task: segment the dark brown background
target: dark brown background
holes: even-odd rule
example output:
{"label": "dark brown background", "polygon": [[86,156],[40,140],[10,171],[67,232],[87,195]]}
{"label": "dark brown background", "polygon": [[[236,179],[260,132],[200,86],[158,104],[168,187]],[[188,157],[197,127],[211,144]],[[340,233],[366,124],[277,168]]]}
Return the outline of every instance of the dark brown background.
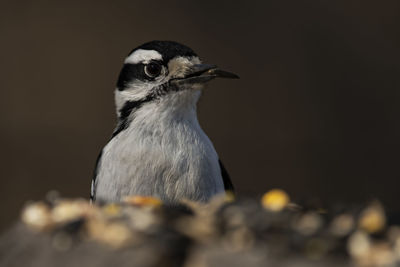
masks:
{"label": "dark brown background", "polygon": [[311,198],[340,202],[363,201],[378,196],[392,209],[398,209],[400,147],[399,106],[400,22],[398,1],[267,1],[238,3],[234,1],[75,1],[2,1],[0,5],[0,55],[1,181],[0,188],[2,213],[0,223],[1,229],[17,216],[20,208],[27,200],[42,198],[49,189],[57,189],[65,196],[88,196],[94,161],[102,146],[107,142],[115,123],[113,96],[114,85],[124,57],[133,47],[153,39],[175,40],[191,46],[206,62],[217,64],[240,75],[240,81],[220,80],[212,83],[199,103],[199,115],[202,126],[213,141],[231,176],[239,194],[257,196],[273,187],[284,188],[296,200]]}

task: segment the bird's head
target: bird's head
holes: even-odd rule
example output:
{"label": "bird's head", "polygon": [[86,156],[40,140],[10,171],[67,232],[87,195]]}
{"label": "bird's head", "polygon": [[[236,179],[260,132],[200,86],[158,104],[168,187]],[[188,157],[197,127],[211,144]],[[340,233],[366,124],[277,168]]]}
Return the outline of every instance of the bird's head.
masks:
{"label": "bird's head", "polygon": [[217,66],[208,64],[203,64],[193,50],[188,47],[178,43],[170,41],[153,41],[144,44],[134,49],[125,59],[124,64],[118,79],[116,93],[116,97],[117,111],[120,112],[127,105],[136,106],[140,106],[148,102],[155,101],[174,94],[183,101],[188,98],[188,94],[198,98],[199,91],[205,83],[217,77],[230,78],[238,78],[238,75],[221,70]]}

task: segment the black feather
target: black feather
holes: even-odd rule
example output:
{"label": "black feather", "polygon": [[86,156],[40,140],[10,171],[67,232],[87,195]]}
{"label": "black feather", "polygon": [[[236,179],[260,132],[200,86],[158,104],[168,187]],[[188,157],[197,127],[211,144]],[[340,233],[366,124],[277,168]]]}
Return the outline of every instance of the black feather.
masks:
{"label": "black feather", "polygon": [[93,188],[91,188],[90,196],[90,200],[95,201],[96,197],[95,198],[96,194],[95,189],[97,174],[98,176],[98,172],[100,165],[99,163],[103,153],[103,149],[99,154],[96,160],[95,167],[92,180],[92,184]]}
{"label": "black feather", "polygon": [[129,115],[136,110],[142,106],[143,104],[152,100],[152,98],[148,97],[150,98],[145,98],[141,100],[133,101],[127,101],[121,109],[119,110],[120,114],[117,127],[113,133],[112,138],[114,137],[129,126]]}
{"label": "black feather", "polygon": [[139,49],[150,50],[155,50],[161,54],[163,58],[163,61],[166,63],[173,58],[178,56],[187,57],[193,57],[198,55],[190,48],[182,44],[172,41],[152,41],[144,44],[132,50],[129,54],[129,55]]}
{"label": "black feather", "polygon": [[223,180],[225,191],[229,191],[234,192],[234,187],[229,175],[222,162],[219,159],[219,164],[221,171],[221,173]]}
{"label": "black feather", "polygon": [[[169,41],[151,41],[140,46],[132,50],[129,54],[130,55],[139,49],[150,50],[154,50],[158,52],[162,55],[162,60],[158,62],[166,67],[168,63],[171,59],[179,56],[184,57],[192,57],[197,56],[193,50],[186,46],[175,42]],[[142,63],[133,64],[127,63],[123,67],[119,75],[117,83],[117,87],[119,91],[125,90],[132,81],[137,80],[145,81],[148,80],[155,80],[147,76],[144,71],[144,64]]]}

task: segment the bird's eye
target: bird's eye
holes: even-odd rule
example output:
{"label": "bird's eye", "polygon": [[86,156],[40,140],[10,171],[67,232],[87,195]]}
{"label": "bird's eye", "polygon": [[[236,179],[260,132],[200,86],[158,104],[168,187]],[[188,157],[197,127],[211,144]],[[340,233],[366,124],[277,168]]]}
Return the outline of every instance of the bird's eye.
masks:
{"label": "bird's eye", "polygon": [[162,68],[162,67],[159,63],[155,62],[150,62],[149,64],[145,65],[144,70],[146,75],[151,78],[154,78],[160,75]]}

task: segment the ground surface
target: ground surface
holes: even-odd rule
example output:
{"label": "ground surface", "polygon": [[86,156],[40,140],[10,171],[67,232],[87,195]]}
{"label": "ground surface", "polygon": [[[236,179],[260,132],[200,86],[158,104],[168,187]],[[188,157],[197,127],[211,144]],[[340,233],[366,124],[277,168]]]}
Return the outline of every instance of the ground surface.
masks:
{"label": "ground surface", "polygon": [[377,202],[363,207],[334,207],[330,209],[310,209],[289,203],[284,192],[271,192],[261,200],[234,200],[224,197],[217,198],[207,205],[187,202],[175,207],[165,207],[157,199],[134,197],[123,204],[112,204],[101,206],[91,205],[85,200],[64,200],[53,198],[27,205],[21,214],[21,221],[17,223],[0,237],[0,266],[69,266],[182,266],[189,267],[212,266],[352,266],[397,266],[400,261],[400,228],[390,224],[381,205]]}

